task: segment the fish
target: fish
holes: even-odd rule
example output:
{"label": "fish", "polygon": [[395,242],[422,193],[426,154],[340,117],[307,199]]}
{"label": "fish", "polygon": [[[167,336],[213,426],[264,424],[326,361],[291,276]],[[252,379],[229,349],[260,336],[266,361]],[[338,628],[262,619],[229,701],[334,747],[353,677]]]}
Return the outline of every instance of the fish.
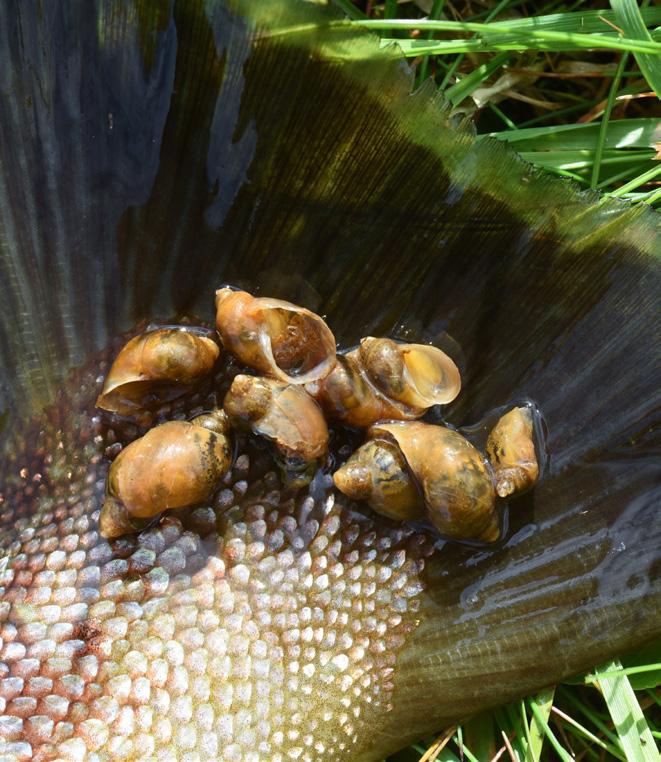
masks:
{"label": "fish", "polygon": [[[9,759],[376,760],[427,733],[565,678],[659,635],[659,452],[658,315],[660,282],[658,216],[648,208],[584,193],[523,163],[508,149],[454,124],[428,84],[411,94],[411,76],[396,49],[380,49],[374,35],[348,26],[324,3],[226,1],[26,3],[0,7],[0,392],[0,753]],[[323,315],[344,348],[371,334],[421,342],[446,333],[461,350],[462,393],[442,414],[454,426],[478,425],[488,411],[532,400],[545,416],[547,463],[535,490],[510,504],[508,537],[493,550],[440,542],[422,528],[388,519],[342,497],[323,475],[301,491],[284,491],[264,451],[244,439],[224,485],[211,502],[166,516],[134,536],[106,542],[98,533],[98,516],[113,448],[141,434],[136,426],[110,424],[93,406],[121,342],[149,322],[211,321],[214,290],[227,282],[249,290],[268,280],[270,296],[298,301]],[[162,416],[186,418],[218,400],[238,369],[229,363],[210,387],[169,405]]]}

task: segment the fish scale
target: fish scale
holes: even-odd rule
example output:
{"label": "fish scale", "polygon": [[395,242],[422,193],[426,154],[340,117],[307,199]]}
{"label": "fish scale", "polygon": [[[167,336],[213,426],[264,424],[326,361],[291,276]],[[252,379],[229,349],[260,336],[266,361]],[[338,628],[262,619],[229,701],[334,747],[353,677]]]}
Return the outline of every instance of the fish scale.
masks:
{"label": "fish scale", "polygon": [[109,542],[98,536],[98,519],[108,465],[103,453],[110,436],[92,420],[90,405],[102,376],[97,366],[76,378],[37,430],[24,438],[24,449],[14,446],[11,466],[5,465],[5,488],[1,519],[4,539],[0,681],[2,753],[12,759],[70,760],[150,759],[165,760],[334,759],[355,753],[376,713],[388,710],[393,688],[392,676],[398,652],[416,622],[425,559],[433,545],[402,526],[357,511],[332,492],[316,501],[305,492],[281,495],[278,479],[263,457],[240,453],[214,503],[168,517],[136,536]]}

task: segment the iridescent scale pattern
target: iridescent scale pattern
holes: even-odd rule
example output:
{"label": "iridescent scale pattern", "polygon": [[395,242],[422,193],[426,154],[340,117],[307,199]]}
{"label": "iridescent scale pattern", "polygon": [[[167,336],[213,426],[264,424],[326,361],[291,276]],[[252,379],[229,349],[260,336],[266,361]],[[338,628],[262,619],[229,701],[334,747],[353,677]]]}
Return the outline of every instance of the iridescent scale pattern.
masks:
{"label": "iridescent scale pattern", "polygon": [[[168,517],[138,535],[109,543],[98,535],[97,520],[115,434],[94,417],[92,404],[103,376],[98,368],[78,375],[43,419],[16,437],[0,482],[2,554],[0,565],[0,752],[7,760],[233,760],[345,759],[357,752],[375,716],[389,710],[397,654],[415,623],[423,585],[421,573],[432,546],[422,535],[346,504],[331,491],[314,500],[307,492],[285,494],[265,454],[242,452],[212,503]],[[188,403],[187,409],[169,408],[169,415],[191,414],[193,402],[204,407],[217,401],[214,393]]]}

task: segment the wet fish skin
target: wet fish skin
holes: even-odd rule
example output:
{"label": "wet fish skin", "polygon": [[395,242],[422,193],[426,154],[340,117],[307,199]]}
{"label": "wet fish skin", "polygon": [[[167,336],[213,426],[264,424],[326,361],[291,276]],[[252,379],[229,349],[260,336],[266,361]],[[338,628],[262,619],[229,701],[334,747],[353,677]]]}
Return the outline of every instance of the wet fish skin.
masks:
{"label": "wet fish skin", "polygon": [[1,602],[0,698],[3,753],[15,759],[310,759],[357,758],[377,717],[391,709],[394,669],[398,653],[417,622],[425,558],[433,551],[430,539],[398,524],[352,510],[331,494],[318,502],[304,492],[292,498],[282,494],[268,460],[240,455],[215,503],[166,519],[140,535],[109,543],[98,536],[98,517],[108,465],[103,426],[93,425],[90,406],[98,373],[88,372],[73,397],[63,396],[45,424],[28,434],[24,444],[43,456],[41,461],[16,447],[12,462],[5,462],[2,520],[3,562]]}

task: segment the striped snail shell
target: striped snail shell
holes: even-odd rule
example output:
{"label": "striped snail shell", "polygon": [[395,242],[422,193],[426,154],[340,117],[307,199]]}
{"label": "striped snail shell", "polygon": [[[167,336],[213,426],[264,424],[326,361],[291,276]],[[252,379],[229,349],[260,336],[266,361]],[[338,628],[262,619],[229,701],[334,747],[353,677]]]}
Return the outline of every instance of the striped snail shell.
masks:
{"label": "striped snail shell", "polygon": [[[333,476],[338,489],[354,499],[364,499],[377,512],[396,518],[427,518],[444,537],[457,540],[474,540],[493,542],[499,538],[499,519],[490,467],[477,449],[461,434],[448,428],[415,421],[395,421],[376,424],[368,432],[369,439]],[[384,456],[384,450],[389,451],[390,457]]]}

